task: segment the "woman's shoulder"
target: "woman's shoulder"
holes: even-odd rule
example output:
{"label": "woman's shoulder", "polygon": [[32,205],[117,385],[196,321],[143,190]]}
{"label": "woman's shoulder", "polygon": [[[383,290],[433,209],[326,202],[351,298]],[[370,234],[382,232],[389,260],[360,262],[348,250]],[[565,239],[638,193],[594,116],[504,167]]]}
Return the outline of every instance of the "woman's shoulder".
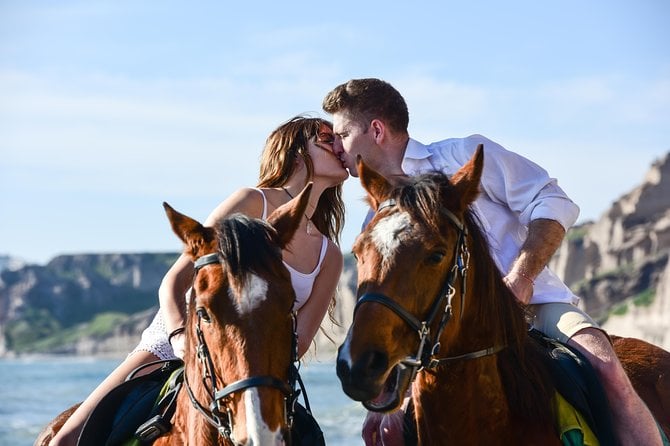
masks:
{"label": "woman's shoulder", "polygon": [[343,262],[343,255],[341,249],[335,242],[331,240],[326,238],[327,241],[325,257],[324,258],[324,262],[342,268]]}
{"label": "woman's shoulder", "polygon": [[244,202],[248,201],[255,202],[261,201],[264,194],[263,189],[252,187],[244,187],[237,190],[230,195],[228,199],[234,199],[240,202]]}
{"label": "woman's shoulder", "polygon": [[250,217],[256,218],[260,218],[263,212],[264,202],[263,196],[258,189],[251,187],[247,187],[236,190],[218,205],[210,214],[206,221],[206,225],[210,225],[219,220],[235,213],[241,213]]}

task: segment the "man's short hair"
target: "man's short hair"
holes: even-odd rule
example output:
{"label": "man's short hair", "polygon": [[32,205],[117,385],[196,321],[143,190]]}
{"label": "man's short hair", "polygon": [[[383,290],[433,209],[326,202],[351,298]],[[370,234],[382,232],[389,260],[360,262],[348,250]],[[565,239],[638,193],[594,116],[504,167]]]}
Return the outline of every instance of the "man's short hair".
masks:
{"label": "man's short hair", "polygon": [[363,79],[353,79],[336,87],[325,96],[322,105],[323,110],[329,114],[342,113],[347,115],[365,129],[373,119],[379,119],[385,122],[393,131],[407,133],[409,118],[406,102],[400,93],[390,84],[382,80],[374,78],[367,78]]}

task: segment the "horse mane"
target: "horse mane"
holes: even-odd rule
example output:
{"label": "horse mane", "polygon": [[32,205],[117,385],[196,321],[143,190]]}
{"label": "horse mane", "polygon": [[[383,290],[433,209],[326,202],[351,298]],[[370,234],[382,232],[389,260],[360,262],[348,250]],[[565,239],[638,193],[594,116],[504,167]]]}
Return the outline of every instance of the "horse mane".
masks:
{"label": "horse mane", "polygon": [[[281,262],[281,251],[273,238],[275,233],[274,229],[265,222],[258,219],[253,219],[238,213],[221,220],[215,225],[215,230],[219,244],[219,254],[223,262],[228,266],[230,279],[233,283],[246,277],[248,273],[256,273],[273,268],[276,264]],[[235,283],[239,287],[240,283]]]}
{"label": "horse mane", "polygon": [[[555,389],[543,358],[547,355],[530,339],[524,309],[503,281],[503,275],[492,258],[489,245],[477,216],[469,206],[464,213],[464,223],[469,233],[470,273],[475,275],[469,295],[470,299],[466,298],[465,307],[471,306],[464,317],[463,324],[476,324],[478,332],[485,333],[489,341],[507,346],[497,356],[501,379],[511,410],[519,417],[535,422],[552,422],[553,416],[550,401]],[[440,233],[452,227],[450,223],[445,224],[444,207],[454,212],[461,207],[460,198],[446,175],[441,172],[431,172],[410,178],[391,193],[401,211],[408,212],[413,219]]]}

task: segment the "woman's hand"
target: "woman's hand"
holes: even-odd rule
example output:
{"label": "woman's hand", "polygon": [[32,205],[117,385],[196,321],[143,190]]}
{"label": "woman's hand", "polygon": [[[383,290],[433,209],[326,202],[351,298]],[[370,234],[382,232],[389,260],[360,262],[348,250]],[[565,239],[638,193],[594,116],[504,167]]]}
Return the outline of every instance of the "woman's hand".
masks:
{"label": "woman's hand", "polygon": [[170,333],[168,337],[168,341],[170,344],[176,357],[183,359],[185,351],[185,333],[184,335],[185,327],[181,326]]}

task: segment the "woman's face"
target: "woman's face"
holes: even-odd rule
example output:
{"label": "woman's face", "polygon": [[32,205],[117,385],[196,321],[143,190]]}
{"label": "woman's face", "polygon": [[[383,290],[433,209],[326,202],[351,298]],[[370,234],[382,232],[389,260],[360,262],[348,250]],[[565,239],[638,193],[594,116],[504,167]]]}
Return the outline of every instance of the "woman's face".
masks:
{"label": "woman's face", "polygon": [[308,152],[314,168],[314,177],[316,178],[332,180],[332,185],[338,184],[347,179],[349,175],[339,158],[335,155],[333,150],[334,134],[331,128],[327,124],[322,124],[316,137],[310,140],[308,146]]}

